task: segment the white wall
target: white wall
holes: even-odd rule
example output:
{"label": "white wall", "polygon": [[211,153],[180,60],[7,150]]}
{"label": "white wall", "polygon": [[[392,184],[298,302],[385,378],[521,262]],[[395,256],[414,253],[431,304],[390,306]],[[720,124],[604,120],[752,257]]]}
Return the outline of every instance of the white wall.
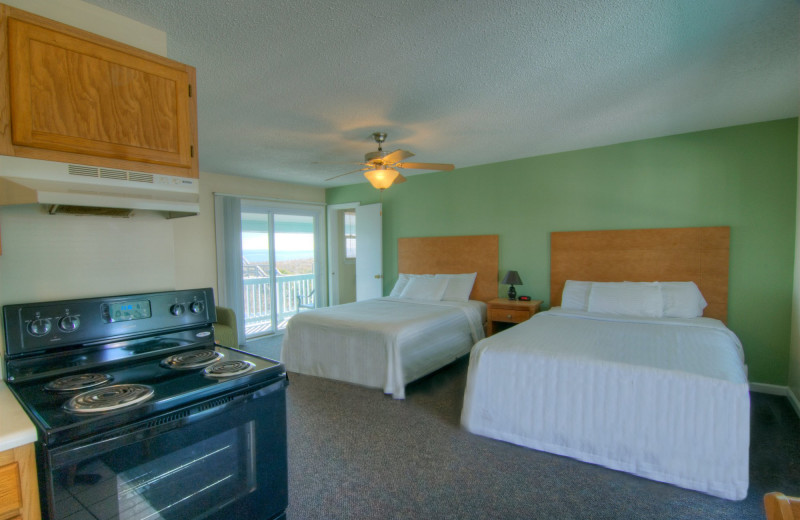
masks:
{"label": "white wall", "polygon": [[41,205],[23,205],[0,208],[0,229],[2,240],[2,254],[0,258],[0,303],[4,304],[83,297],[129,292],[141,292],[172,288],[175,284],[175,271],[173,225],[163,217],[151,212],[142,212],[131,218],[120,218],[89,216],[49,215]]}
{"label": "white wall", "polygon": [[153,212],[141,212],[128,219],[90,216],[50,215],[39,205],[0,207],[0,230],[2,241],[2,254],[0,258],[0,305],[104,295],[132,293],[171,289],[175,287],[176,270],[173,223]]}
{"label": "white wall", "polygon": [[59,215],[49,215],[43,206],[35,205],[8,206],[0,208],[0,237],[2,241],[2,253],[0,257],[0,305],[73,298],[201,287],[217,287],[213,192],[324,203],[324,189],[224,175],[200,173],[201,214],[168,221],[160,212],[136,211],[131,218]]}
{"label": "white wall", "polygon": [[[213,192],[313,202],[324,202],[325,194],[323,189],[224,175],[201,173],[200,181],[201,213],[195,216],[171,220],[156,212],[138,211],[130,218],[59,215],[49,215],[41,205],[0,206],[0,238],[3,244],[0,259],[0,305],[40,301],[202,287],[217,287]],[[5,348],[0,337],[0,353]]]}

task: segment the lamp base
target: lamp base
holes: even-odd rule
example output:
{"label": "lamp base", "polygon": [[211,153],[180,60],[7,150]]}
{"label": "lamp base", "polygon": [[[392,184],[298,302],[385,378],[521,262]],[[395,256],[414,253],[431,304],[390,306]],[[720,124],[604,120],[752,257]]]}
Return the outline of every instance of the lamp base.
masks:
{"label": "lamp base", "polygon": [[509,300],[516,300],[516,291],[513,285],[511,285],[508,290],[508,296]]}

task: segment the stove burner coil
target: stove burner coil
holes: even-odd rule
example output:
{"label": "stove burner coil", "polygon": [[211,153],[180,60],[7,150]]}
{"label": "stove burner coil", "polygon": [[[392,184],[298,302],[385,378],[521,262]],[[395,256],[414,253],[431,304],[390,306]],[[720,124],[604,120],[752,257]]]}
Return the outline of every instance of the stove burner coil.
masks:
{"label": "stove burner coil", "polygon": [[200,349],[176,354],[168,357],[161,361],[161,365],[167,368],[179,370],[187,370],[204,367],[213,363],[221,359],[224,354],[211,349]]}
{"label": "stove burner coil", "polygon": [[135,405],[151,398],[154,394],[153,388],[147,385],[133,384],[118,384],[92,390],[76,395],[63,405],[66,411],[76,413],[96,413],[110,411]]}
{"label": "stove burner coil", "polygon": [[243,360],[227,360],[215,362],[204,369],[204,375],[214,378],[224,378],[236,376],[249,372],[255,367],[255,364],[249,361]]}
{"label": "stove burner coil", "polygon": [[94,387],[108,383],[113,379],[111,375],[98,373],[85,373],[83,374],[72,375],[53,380],[45,385],[45,390],[57,392],[68,392],[88,389]]}

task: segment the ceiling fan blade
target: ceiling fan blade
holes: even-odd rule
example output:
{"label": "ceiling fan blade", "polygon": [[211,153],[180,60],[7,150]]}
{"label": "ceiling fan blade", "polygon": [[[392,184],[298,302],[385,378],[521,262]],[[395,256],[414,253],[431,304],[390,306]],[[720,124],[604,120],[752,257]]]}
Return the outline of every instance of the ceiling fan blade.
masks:
{"label": "ceiling fan blade", "polygon": [[398,175],[394,181],[393,181],[392,185],[394,185],[406,182],[408,180],[402,174],[398,174]]}
{"label": "ceiling fan blade", "polygon": [[314,161],[310,164],[321,164],[334,165],[355,164],[364,164],[363,162],[351,161]]}
{"label": "ceiling fan blade", "polygon": [[425,163],[407,162],[395,164],[398,167],[409,169],[419,169],[432,170],[449,171],[454,169],[456,167],[452,164],[440,163]]}
{"label": "ceiling fan blade", "polygon": [[363,168],[359,168],[361,169],[354,170],[340,174],[330,178],[324,180],[328,181],[336,179],[340,177],[354,173],[363,171]]}
{"label": "ceiling fan blade", "polygon": [[412,152],[404,150],[399,149],[390,153],[382,158],[384,164],[391,164],[402,160],[406,158],[414,156]]}

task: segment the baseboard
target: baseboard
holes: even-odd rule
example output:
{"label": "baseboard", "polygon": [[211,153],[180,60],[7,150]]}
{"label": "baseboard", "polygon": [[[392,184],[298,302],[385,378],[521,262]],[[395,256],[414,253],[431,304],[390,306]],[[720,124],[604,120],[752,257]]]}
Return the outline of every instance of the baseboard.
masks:
{"label": "baseboard", "polygon": [[800,400],[797,395],[794,394],[789,387],[783,386],[760,383],[753,383],[749,383],[751,392],[755,392],[776,395],[786,396],[796,413],[800,418]]}
{"label": "baseboard", "polygon": [[770,384],[758,383],[751,382],[749,385],[751,391],[761,393],[776,395],[787,396],[789,392],[789,390],[787,386],[774,385]]}

